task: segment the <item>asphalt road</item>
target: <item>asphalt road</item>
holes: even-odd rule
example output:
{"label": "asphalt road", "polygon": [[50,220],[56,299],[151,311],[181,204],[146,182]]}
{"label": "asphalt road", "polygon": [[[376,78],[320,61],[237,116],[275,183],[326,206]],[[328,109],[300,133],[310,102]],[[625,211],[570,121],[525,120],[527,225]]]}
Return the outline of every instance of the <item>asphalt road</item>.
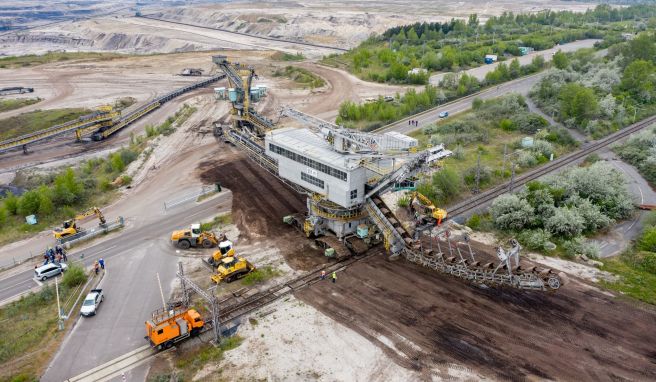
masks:
{"label": "asphalt road", "polygon": [[[545,71],[539,73],[514,80],[456,100],[399,121],[382,127],[375,132],[382,132],[395,131],[406,134],[431,124],[440,119],[438,114],[443,111],[447,111],[451,116],[471,109],[473,100],[477,98],[485,100],[495,98],[510,93],[528,94],[533,85],[546,75]],[[418,126],[411,125],[407,124],[410,119],[418,121]]]}
{"label": "asphalt road", "polygon": [[[155,273],[159,273],[164,283],[175,279],[176,261],[168,238],[171,231],[229,210],[229,194],[225,193],[198,204],[191,202],[172,209],[159,222],[125,229],[112,238],[99,243],[84,250],[83,264],[90,265],[101,256],[106,260],[107,273],[101,285],[112,286],[105,291],[106,298],[95,317],[81,319],[67,338],[41,380],[46,381],[62,381],[101,364],[144,344],[143,333],[143,322],[149,317],[151,312],[161,306],[161,299]],[[0,281],[0,300],[10,297],[36,285],[33,279],[33,271],[29,270]],[[170,285],[163,285],[165,296],[170,294]],[[80,253],[72,253],[68,260],[79,259]]]}

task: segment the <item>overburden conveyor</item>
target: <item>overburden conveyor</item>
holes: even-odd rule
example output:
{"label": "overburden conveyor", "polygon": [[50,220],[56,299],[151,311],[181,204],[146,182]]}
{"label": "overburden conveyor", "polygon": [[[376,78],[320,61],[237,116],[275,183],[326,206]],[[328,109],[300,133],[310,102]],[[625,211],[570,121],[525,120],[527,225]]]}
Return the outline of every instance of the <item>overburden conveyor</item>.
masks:
{"label": "overburden conveyor", "polygon": [[75,133],[78,140],[81,140],[82,136],[90,134],[93,140],[98,141],[105,139],[125,127],[158,108],[164,103],[193,90],[203,87],[227,77],[225,74],[220,74],[201,81],[170,92],[127,114],[122,116],[118,113],[107,110],[101,110],[92,114],[84,116],[69,122],[32,133],[0,142],[0,153],[21,147],[27,153],[27,146],[32,144],[50,139],[70,133]]}

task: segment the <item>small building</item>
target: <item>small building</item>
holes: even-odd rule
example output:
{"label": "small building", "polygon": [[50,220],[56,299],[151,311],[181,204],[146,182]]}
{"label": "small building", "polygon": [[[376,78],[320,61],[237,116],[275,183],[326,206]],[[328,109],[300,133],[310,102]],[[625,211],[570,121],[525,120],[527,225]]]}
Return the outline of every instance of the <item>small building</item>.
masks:
{"label": "small building", "polygon": [[422,68],[414,68],[410,70],[409,70],[407,74],[410,75],[420,75],[427,74],[428,72],[426,69]]}
{"label": "small building", "polygon": [[522,46],[518,48],[521,56],[525,56],[534,51],[534,48],[530,47]]}
{"label": "small building", "polygon": [[223,100],[227,99],[227,92],[225,87],[216,87],[218,88],[214,88],[214,90],[215,98],[218,100]]}

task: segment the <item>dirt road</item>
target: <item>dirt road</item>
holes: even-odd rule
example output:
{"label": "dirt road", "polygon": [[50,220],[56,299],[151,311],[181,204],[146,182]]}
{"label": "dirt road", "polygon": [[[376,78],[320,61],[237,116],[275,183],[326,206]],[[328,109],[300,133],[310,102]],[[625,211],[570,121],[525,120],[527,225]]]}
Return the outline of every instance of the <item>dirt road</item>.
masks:
{"label": "dirt road", "polygon": [[656,313],[575,281],[554,294],[510,290],[482,289],[403,261],[391,262],[382,257],[374,257],[351,267],[339,274],[336,284],[320,283],[297,293],[297,297],[366,337],[380,347],[399,364],[410,369],[421,371],[424,376],[440,375],[449,364],[456,363],[496,379],[509,380],[543,379],[571,381],[654,380],[656,376]]}
{"label": "dirt road", "polygon": [[220,150],[229,152],[229,155],[221,155],[221,159],[214,159],[201,162],[198,167],[200,179],[206,183],[220,182],[222,186],[229,188],[233,193],[232,208],[233,219],[240,232],[240,239],[244,243],[266,240],[267,245],[279,248],[288,265],[294,269],[307,270],[329,261],[320,251],[312,247],[310,240],[305,240],[302,234],[284,223],[282,219],[286,215],[305,211],[305,197],[292,190],[252,161],[242,152],[228,144],[222,143]]}

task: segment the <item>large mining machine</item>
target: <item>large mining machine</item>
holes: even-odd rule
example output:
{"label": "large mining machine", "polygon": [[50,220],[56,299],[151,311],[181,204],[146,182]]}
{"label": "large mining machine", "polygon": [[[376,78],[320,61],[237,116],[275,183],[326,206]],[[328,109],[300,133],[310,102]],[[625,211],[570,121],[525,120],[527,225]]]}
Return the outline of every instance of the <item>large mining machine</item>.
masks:
{"label": "large mining machine", "polygon": [[253,80],[257,78],[255,70],[252,66],[246,66],[239,63],[232,63],[228,61],[227,56],[217,55],[212,57],[213,61],[226,75],[231,86],[228,90],[228,97],[232,106],[231,112],[232,118],[232,129],[238,131],[242,132],[256,140],[263,138],[265,133],[274,128],[273,122],[256,112],[252,106],[251,97],[251,88]]}
{"label": "large mining machine", "polygon": [[73,217],[75,218],[64,221],[61,228],[53,229],[53,234],[56,239],[60,239],[68,236],[75,235],[83,230],[77,225],[78,222],[87,218],[91,216],[96,216],[99,221],[99,225],[103,225],[106,224],[106,220],[104,216],[100,210],[96,207],[92,207],[84,212]]}
{"label": "large mining machine", "polygon": [[[380,196],[397,185],[413,181],[429,170],[432,150],[417,150],[417,140],[395,132],[380,134],[363,132],[342,127],[290,108],[283,108],[280,114],[296,119],[305,126],[301,129],[281,128],[273,129],[271,124],[260,125],[249,122],[253,115],[246,92],[239,89],[249,89],[255,70],[237,64],[232,66],[224,56],[213,56],[214,62],[222,68],[237,91],[232,100],[236,120],[226,136],[231,142],[245,150],[254,161],[284,182],[307,196],[307,213],[285,216],[284,221],[298,227],[309,237],[315,238],[316,243],[326,249],[326,254],[340,257],[362,252],[381,241],[392,257],[401,257],[426,267],[480,284],[546,291],[558,289],[562,284],[560,276],[547,269],[530,268],[525,270],[517,264],[513,266],[503,250],[497,252],[499,263],[489,262],[481,265],[468,243],[463,244],[450,237],[449,223],[439,226],[425,225],[411,233],[394,214]],[[441,250],[439,235],[445,236],[448,246]],[[460,248],[461,244],[469,247],[469,256],[464,256]],[[350,187],[351,199],[341,193],[345,187]],[[515,244],[510,252],[519,254],[519,246]],[[434,236],[438,237],[437,248],[433,248]],[[447,214],[437,211],[438,218]],[[430,245],[425,244],[428,233]]]}

